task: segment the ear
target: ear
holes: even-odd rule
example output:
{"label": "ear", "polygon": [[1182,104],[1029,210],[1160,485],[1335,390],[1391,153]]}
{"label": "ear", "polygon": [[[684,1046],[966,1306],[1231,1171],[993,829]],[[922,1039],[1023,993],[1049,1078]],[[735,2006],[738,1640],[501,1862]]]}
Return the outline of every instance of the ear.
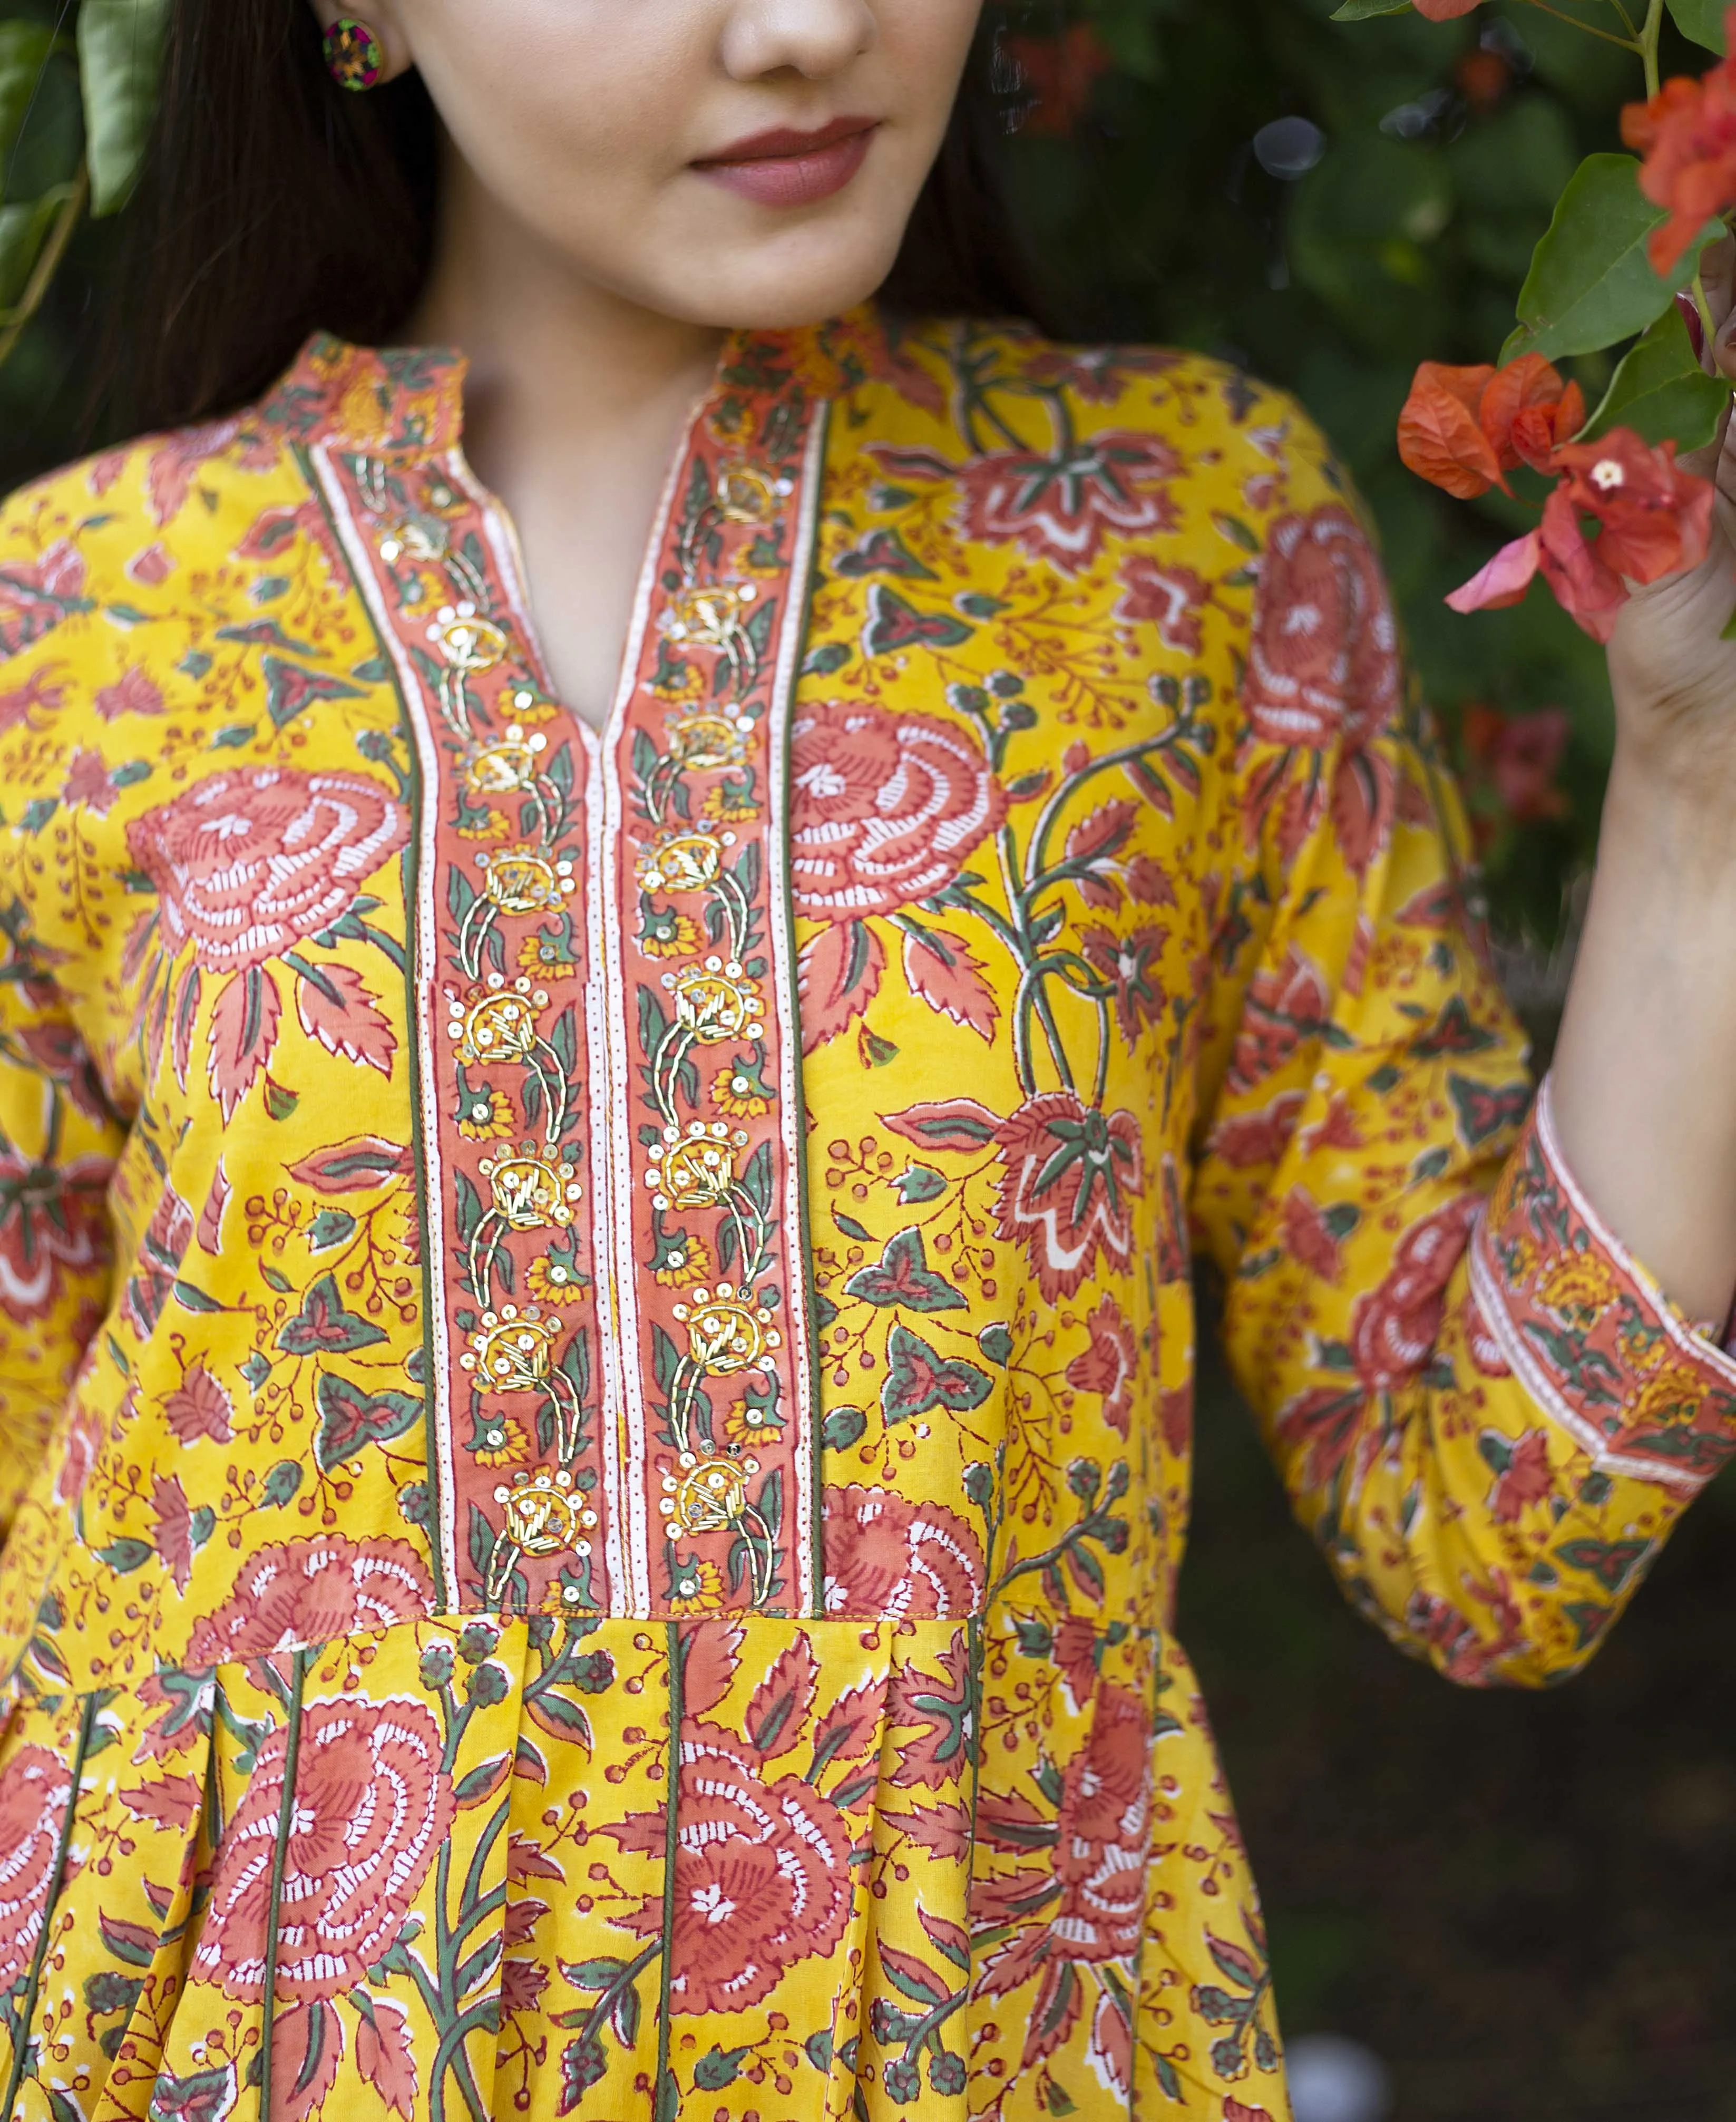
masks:
{"label": "ear", "polygon": [[415,61],[399,23],[398,10],[391,0],[347,0],[347,4],[338,5],[338,0],[308,0],[323,35],[341,15],[352,15],[372,30],[385,48],[387,58],[384,80],[390,81],[409,71]]}

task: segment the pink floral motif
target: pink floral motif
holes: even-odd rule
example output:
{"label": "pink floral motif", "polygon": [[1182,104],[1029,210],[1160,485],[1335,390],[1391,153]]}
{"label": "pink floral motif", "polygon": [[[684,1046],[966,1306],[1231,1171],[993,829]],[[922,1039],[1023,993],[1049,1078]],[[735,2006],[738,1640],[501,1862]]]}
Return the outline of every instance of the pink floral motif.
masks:
{"label": "pink floral motif", "polygon": [[30,1970],[55,1874],[72,1783],[71,1769],[59,1756],[40,1745],[21,1746],[0,1771],[0,1996],[11,1992]]}
{"label": "pink floral motif", "polygon": [[1317,1038],[1328,1020],[1331,1000],[1323,975],[1294,942],[1277,966],[1262,969],[1252,979],[1232,1054],[1226,1085],[1234,1094],[1247,1091],[1285,1068],[1304,1041]]}
{"label": "pink floral motif", "polygon": [[434,1587],[426,1564],[414,1547],[395,1539],[379,1537],[360,1542],[333,1534],[264,1549],[245,1566],[228,1600],[196,1625],[189,1644],[188,1663],[206,1666],[425,1618],[435,1610]]}
{"label": "pink floral motif", "polygon": [[70,805],[84,806],[99,816],[105,816],[119,794],[111,779],[109,767],[99,751],[82,746],[74,751],[63,788],[63,797]]}
{"label": "pink floral motif", "polygon": [[824,1501],[825,1598],[827,1613],[898,1620],[962,1618],[976,1611],[985,1590],[984,1562],[979,1538],[955,1512],[939,1503],[916,1503],[894,1492],[851,1484],[827,1490]]}
{"label": "pink floral motif", "polygon": [[[750,1747],[712,1724],[693,1722],[684,1735],[676,1807],[678,1840],[672,1894],[671,1997],[684,2013],[739,2012],[760,2002],[804,1959],[831,1956],[843,1937],[852,1897],[849,1866],[855,1837],[834,1801],[796,1774],[767,1779]],[[602,1830],[628,1849],[664,1853],[667,1830],[665,1816],[636,1815]],[[666,1919],[660,1892],[628,1919],[628,1927],[643,1937],[657,1936]]]}
{"label": "pink floral motif", "polygon": [[1117,1272],[1127,1272],[1133,1254],[1132,1200],[1144,1191],[1141,1135],[1133,1114],[1088,1108],[1070,1090],[1038,1094],[1002,1124],[999,1136],[1003,1171],[996,1200],[996,1225],[1002,1239],[1024,1246],[1046,1303],[1072,1294],[1094,1271],[1099,1255]]}
{"label": "pink floral motif", "polygon": [[1104,1419],[1124,1438],[1129,1435],[1134,1386],[1137,1372],[1137,1351],[1132,1329],[1113,1297],[1104,1296],[1087,1320],[1090,1346],[1071,1362],[1066,1373],[1067,1382],[1077,1391],[1101,1395]]}
{"label": "pink floral motif", "polygon": [[85,559],[70,540],[60,539],[48,547],[34,563],[11,563],[0,568],[0,656],[12,656],[53,631],[72,610],[82,606],[86,577]]}
{"label": "pink floral motif", "polygon": [[74,1505],[82,1495],[105,1439],[105,1429],[101,1417],[92,1409],[78,1406],[72,1414],[63,1455],[56,1475],[53,1493],[55,1503],[64,1507]]}
{"label": "pink floral motif", "polygon": [[1052,455],[1022,451],[994,451],[957,469],[964,535],[992,544],[1017,543],[1028,554],[1072,573],[1096,562],[1110,533],[1136,537],[1173,529],[1179,518],[1169,488],[1183,470],[1180,456],[1169,444],[1148,432],[1113,431],[1079,441]]}
{"label": "pink floral motif", "polygon": [[1377,1289],[1358,1300],[1352,1315],[1350,1342],[1357,1375],[1370,1389],[1384,1391],[1412,1381],[1427,1359],[1439,1338],[1446,1287],[1466,1249],[1482,1204],[1480,1194],[1454,1199],[1412,1228],[1396,1248],[1392,1268]]}
{"label": "pink floral motif", "polygon": [[1272,528],[1262,564],[1258,613],[1244,687],[1244,702],[1256,736],[1263,741],[1319,748],[1340,741],[1352,748],[1365,742],[1395,711],[1400,698],[1401,675],[1396,626],[1382,573],[1364,532],[1347,509],[1333,502],[1308,514],[1284,516]]}
{"label": "pink floral motif", "polygon": [[1203,646],[1202,613],[1211,596],[1211,587],[1197,572],[1181,565],[1164,566],[1147,554],[1136,554],[1125,563],[1121,574],[1125,592],[1117,609],[1117,617],[1131,623],[1154,624],[1164,646],[1180,653],[1197,654]]}
{"label": "pink floral motif", "polygon": [[[980,1964],[979,1988],[987,1995],[1006,1994],[1034,1981],[1039,1984],[1028,2012],[1024,2065],[1029,2067],[1062,2045],[1085,2001],[1076,1966],[1132,1961],[1142,1934],[1152,1798],[1151,1736],[1147,1708],[1131,1689],[1108,1683],[1095,1692],[1090,1733],[1064,1769],[1054,1818],[1023,1793],[984,1792],[978,1807],[978,1837],[990,1847],[1022,1856],[1041,1852],[1042,1864],[979,1880],[972,1897],[973,1924],[979,1933],[1006,1933]],[[1106,1986],[1100,1995],[1090,2035],[1091,2061],[1104,2082],[1125,2093],[1132,2059],[1128,2017]]]}
{"label": "pink floral motif", "polygon": [[105,1202],[113,1161],[98,1155],[81,1155],[54,1167],[36,1166],[9,1144],[0,1147],[0,1311],[17,1324],[44,1318],[64,1292],[66,1272],[83,1273],[100,1267],[109,1257],[112,1245]]}
{"label": "pink floral motif", "polygon": [[970,732],[932,716],[893,713],[872,703],[819,703],[800,713],[792,730],[791,864],[797,911],[819,921],[841,923],[893,911],[944,888],[1005,816],[1006,799]]}
{"label": "pink floral motif", "polygon": [[133,859],[156,886],[167,946],[175,954],[190,940],[201,967],[214,973],[232,973],[261,965],[339,917],[352,904],[366,881],[406,844],[408,816],[391,793],[371,778],[346,772],[264,768],[220,772],[129,824],[127,839]]}
{"label": "pink floral motif", "polygon": [[171,1186],[165,1186],[146,1229],[133,1273],[128,1278],[120,1306],[121,1314],[142,1338],[147,1338],[154,1330],[194,1233],[192,1210]]}
{"label": "pink floral motif", "polygon": [[[394,1940],[456,1811],[437,1723],[420,1701],[397,1699],[316,1703],[301,1710],[293,1807],[278,1908],[278,1997],[303,2005],[332,1999],[359,1982]],[[251,1778],[217,1849],[208,1915],[194,1956],[194,1973],[240,2002],[261,2002],[273,1881],[272,1856],[283,1809],[288,1729],[279,1727],[263,1744]]]}
{"label": "pink floral motif", "polygon": [[97,689],[92,703],[105,722],[126,714],[158,716],[166,711],[166,702],[158,684],[140,666],[130,666],[114,684]]}

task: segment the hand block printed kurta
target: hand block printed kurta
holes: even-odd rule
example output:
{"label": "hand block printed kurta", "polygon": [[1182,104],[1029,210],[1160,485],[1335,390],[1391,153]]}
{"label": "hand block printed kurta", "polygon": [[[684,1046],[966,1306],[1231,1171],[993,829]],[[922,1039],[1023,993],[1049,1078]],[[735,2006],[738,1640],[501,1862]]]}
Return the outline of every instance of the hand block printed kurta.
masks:
{"label": "hand block printed kurta", "polygon": [[0,519],[0,1433],[10,1533],[0,1564],[0,2112],[38,2122],[422,2122],[514,2114],[604,2122],[1139,2115],[1281,2122],[1287,2111],[1260,1913],[1200,1700],[1169,1621],[1188,1519],[1195,1255],[1222,1277],[1229,1354],[1295,1501],[1359,1607],[1456,1680],[1541,1684],[1584,1662],[1736,1435],[1736,1366],[1679,1316],[1575,1189],[1476,939],[1453,790],[1403,678],[1388,600],[1355,501],[1293,404],[1191,356],[1069,350],[975,326],[891,333],[866,314],[811,333],[733,340],[670,469],[609,721],[595,733],[561,704],[540,659],[511,529],[461,454],[459,364],[318,341],[256,410],[100,457],[14,497]]}

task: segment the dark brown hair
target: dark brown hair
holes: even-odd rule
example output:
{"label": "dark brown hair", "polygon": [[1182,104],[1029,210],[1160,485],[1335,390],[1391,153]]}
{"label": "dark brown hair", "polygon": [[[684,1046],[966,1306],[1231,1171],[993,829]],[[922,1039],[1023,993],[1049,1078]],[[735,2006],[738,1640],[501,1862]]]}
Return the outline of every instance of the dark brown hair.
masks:
{"label": "dark brown hair", "polygon": [[[160,110],[129,235],[110,384],[117,409],[133,428],[173,427],[234,409],[267,388],[315,328],[361,344],[386,344],[412,311],[428,271],[435,232],[440,127],[427,93],[414,74],[364,96],[344,93],[326,75],[316,26],[305,0],[175,0]],[[904,313],[1033,316],[1038,306],[992,175],[991,141],[1006,118],[991,77],[991,32],[985,30],[936,166],[921,198],[884,299]]]}

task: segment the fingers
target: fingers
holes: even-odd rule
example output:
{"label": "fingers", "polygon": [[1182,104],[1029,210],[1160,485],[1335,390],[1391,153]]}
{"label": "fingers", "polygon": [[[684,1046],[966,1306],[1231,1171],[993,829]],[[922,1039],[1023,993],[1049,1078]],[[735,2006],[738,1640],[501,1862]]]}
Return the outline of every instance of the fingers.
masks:
{"label": "fingers", "polygon": [[1708,372],[1736,381],[1736,239],[1728,233],[1706,249],[1701,259],[1701,282],[1715,333],[1708,359],[1702,358]]}

